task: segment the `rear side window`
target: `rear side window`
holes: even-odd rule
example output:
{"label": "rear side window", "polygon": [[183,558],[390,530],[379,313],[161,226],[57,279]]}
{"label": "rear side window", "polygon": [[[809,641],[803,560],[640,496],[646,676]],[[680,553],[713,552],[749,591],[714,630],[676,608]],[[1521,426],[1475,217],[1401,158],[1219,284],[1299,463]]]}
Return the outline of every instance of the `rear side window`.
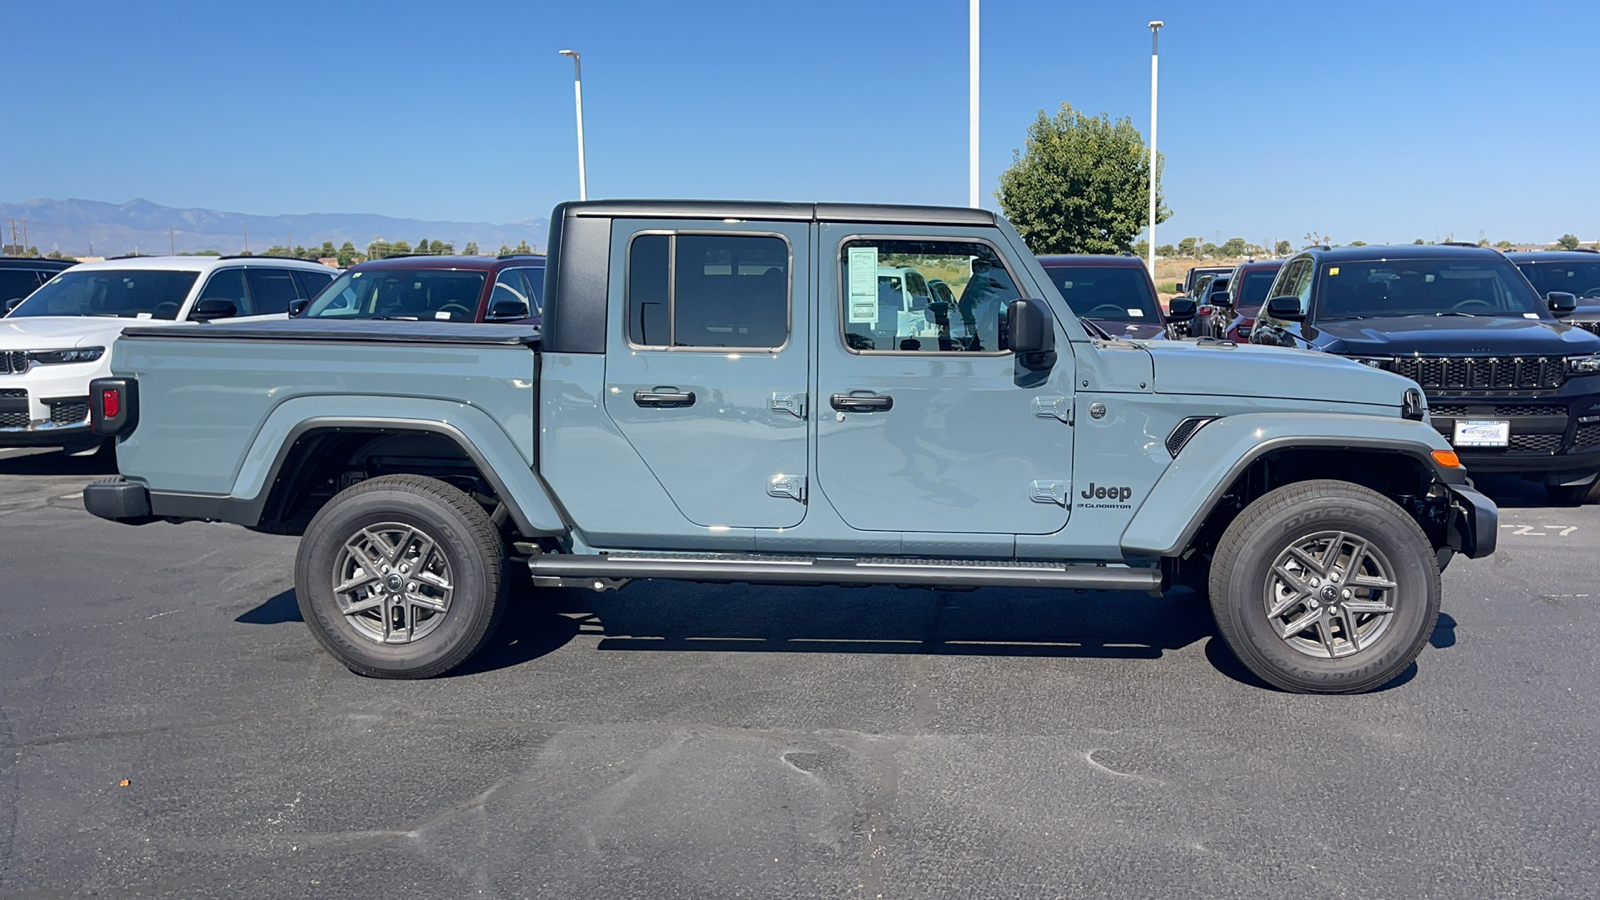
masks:
{"label": "rear side window", "polygon": [[629,249],[627,282],[628,334],[632,344],[649,347],[772,349],[786,344],[789,330],[790,251],[782,237],[759,235],[646,234],[635,237]]}
{"label": "rear side window", "polygon": [[252,267],[246,270],[246,274],[255,308],[254,314],[261,315],[286,313],[290,302],[296,299],[300,296],[290,270],[281,269]]}
{"label": "rear side window", "polygon": [[308,299],[316,297],[333,279],[333,273],[312,272],[303,270],[294,270],[294,276],[300,283],[302,292],[301,296]]}

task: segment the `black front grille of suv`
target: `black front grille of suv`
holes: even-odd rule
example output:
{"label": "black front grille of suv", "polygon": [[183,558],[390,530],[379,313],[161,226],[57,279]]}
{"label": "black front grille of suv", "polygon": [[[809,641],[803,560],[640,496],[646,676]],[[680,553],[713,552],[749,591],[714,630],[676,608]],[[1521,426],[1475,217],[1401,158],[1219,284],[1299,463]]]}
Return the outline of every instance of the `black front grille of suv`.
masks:
{"label": "black front grille of suv", "polygon": [[1571,323],[1600,336],[1600,321],[1578,321]]}
{"label": "black front grille of suv", "polygon": [[1482,390],[1559,388],[1564,381],[1565,362],[1563,357],[1401,357],[1395,360],[1395,372],[1416,381],[1423,389],[1445,390],[1484,389]]}
{"label": "black front grille of suv", "polygon": [[27,371],[31,363],[27,351],[0,351],[0,374],[15,374]]}

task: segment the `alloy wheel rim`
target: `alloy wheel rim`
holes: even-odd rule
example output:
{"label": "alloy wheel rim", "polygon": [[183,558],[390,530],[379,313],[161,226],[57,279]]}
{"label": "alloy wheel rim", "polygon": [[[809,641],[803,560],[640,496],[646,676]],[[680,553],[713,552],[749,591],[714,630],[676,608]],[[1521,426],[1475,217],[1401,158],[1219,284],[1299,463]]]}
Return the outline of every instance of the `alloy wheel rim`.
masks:
{"label": "alloy wheel rim", "polygon": [[1269,626],[1291,647],[1306,656],[1323,659],[1337,659],[1359,653],[1376,643],[1386,632],[1393,617],[1398,587],[1392,566],[1386,556],[1366,538],[1344,531],[1322,531],[1295,539],[1280,552],[1268,572],[1264,587],[1264,609]]}
{"label": "alloy wheel rim", "polygon": [[435,538],[417,526],[394,521],[362,527],[344,542],[335,561],[332,576],[333,594],[341,614],[359,635],[381,644],[405,644],[420,640],[438,628],[447,616],[455,588],[451,564]]}

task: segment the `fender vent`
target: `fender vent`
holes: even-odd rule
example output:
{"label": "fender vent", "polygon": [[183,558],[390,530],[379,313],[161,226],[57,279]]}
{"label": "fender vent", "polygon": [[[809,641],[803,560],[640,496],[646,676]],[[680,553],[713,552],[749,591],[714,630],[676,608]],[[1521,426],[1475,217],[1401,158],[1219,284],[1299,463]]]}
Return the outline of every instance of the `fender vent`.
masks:
{"label": "fender vent", "polygon": [[1181,451],[1188,441],[1206,424],[1216,417],[1189,417],[1181,421],[1168,436],[1165,443],[1170,455],[1175,458]]}

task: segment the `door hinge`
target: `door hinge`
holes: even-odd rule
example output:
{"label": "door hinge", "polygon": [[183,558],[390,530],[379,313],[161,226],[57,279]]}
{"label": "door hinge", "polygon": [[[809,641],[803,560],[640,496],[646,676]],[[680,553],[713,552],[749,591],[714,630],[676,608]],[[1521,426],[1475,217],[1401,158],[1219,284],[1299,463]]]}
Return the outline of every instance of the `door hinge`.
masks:
{"label": "door hinge", "polygon": [[1036,417],[1045,418],[1054,418],[1069,425],[1074,425],[1074,406],[1071,398],[1056,396],[1042,396],[1034,398],[1034,413]]}
{"label": "door hinge", "polygon": [[1029,490],[1030,498],[1033,502],[1044,503],[1052,503],[1064,507],[1068,505],[1070,486],[1067,480],[1036,480],[1031,482]]}
{"label": "door hinge", "polygon": [[785,412],[803,420],[806,416],[807,393],[803,392],[774,392],[771,396],[769,408],[771,412]]}
{"label": "door hinge", "polygon": [[767,492],[770,496],[791,499],[804,503],[806,498],[806,476],[777,474],[769,479]]}

